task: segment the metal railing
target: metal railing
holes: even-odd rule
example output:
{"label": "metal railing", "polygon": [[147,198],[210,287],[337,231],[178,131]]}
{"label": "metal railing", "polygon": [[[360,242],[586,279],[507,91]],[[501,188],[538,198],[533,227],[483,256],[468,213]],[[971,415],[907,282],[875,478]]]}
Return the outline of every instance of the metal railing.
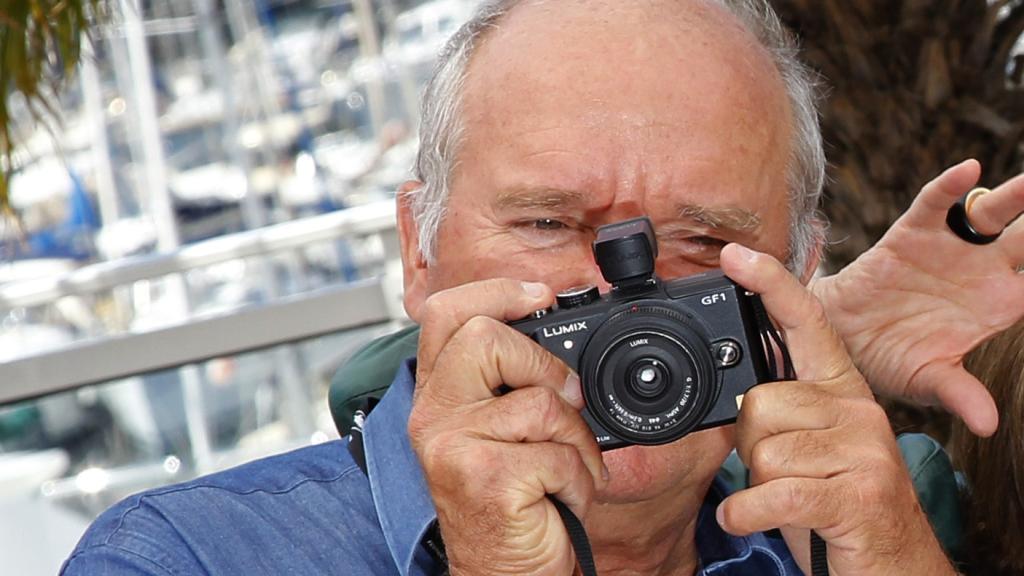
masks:
{"label": "metal railing", "polygon": [[170,253],[133,257],[93,265],[71,272],[65,276],[24,281],[0,286],[0,315],[14,308],[42,305],[66,296],[81,295],[96,292],[137,281],[159,277],[221,262],[299,248],[315,242],[340,238],[380,234],[385,241],[385,249],[389,256],[398,257],[395,233],[394,205],[390,202],[381,202],[220,237],[183,247]]}
{"label": "metal railing", "polygon": [[[301,260],[307,246],[325,242],[335,248],[361,243],[372,246],[360,262],[371,276],[280,297],[275,286],[267,286],[257,301],[213,314],[191,315],[187,303],[174,323],[147,330],[87,339],[0,363],[0,406],[34,398],[41,400],[11,406],[48,406],[58,419],[75,421],[74,410],[85,398],[101,396],[111,419],[93,424],[104,427],[103,437],[133,442],[141,438],[126,427],[125,404],[114,414],[113,395],[141,389],[143,397],[125,397],[144,419],[170,412],[184,415],[184,425],[173,433],[187,433],[187,446],[163,442],[158,449],[125,448],[93,435],[91,455],[83,458],[64,447],[39,446],[27,452],[0,453],[0,468],[17,481],[3,485],[0,510],[21,531],[32,535],[25,544],[16,538],[5,541],[0,554],[17,573],[51,573],[76,542],[94,514],[125,494],[203,474],[277,452],[328,439],[325,425],[313,422],[327,410],[314,391],[323,382],[321,376],[354,349],[364,335],[376,334],[405,318],[401,306],[401,271],[393,203],[383,202],[225,236],[164,253],[92,265],[58,277],[0,285],[0,316],[24,317],[23,312],[40,306],[45,310],[69,297],[95,303],[109,300],[93,296],[161,278],[170,286],[173,278],[189,292],[183,278],[188,271],[245,258],[247,271],[273,278],[269,264]],[[231,356],[231,364],[250,368],[232,384],[237,394],[251,394],[234,407],[248,403],[249,419],[228,441],[215,439],[215,410],[205,360]],[[253,417],[261,390],[264,394],[273,386],[273,411],[264,419]],[[158,388],[181,403],[172,406],[146,394]],[[311,339],[327,335],[317,361]],[[88,432],[87,426],[71,424],[74,435]],[[156,419],[149,421],[159,436],[165,430]],[[81,394],[61,395],[56,393],[74,390]]]}
{"label": "metal railing", "polygon": [[180,323],[149,331],[93,339],[0,363],[0,405],[175,366],[182,366],[217,357],[271,347],[345,329],[404,318],[400,301],[400,267],[393,202],[381,202],[226,236],[191,245],[170,253],[130,258],[88,266],[61,277],[26,281],[0,286],[0,314],[19,308],[45,305],[66,297],[95,293],[142,280],[153,279],[227,261],[298,249],[315,242],[344,238],[379,236],[384,246],[384,273],[382,277],[281,298],[201,318],[184,318]]}

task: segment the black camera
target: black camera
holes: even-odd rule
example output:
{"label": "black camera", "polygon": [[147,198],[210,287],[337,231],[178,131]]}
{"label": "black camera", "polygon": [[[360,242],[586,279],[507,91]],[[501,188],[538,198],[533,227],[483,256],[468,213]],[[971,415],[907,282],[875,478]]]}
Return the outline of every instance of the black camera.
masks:
{"label": "black camera", "polygon": [[651,221],[645,217],[601,227],[593,247],[596,262],[613,289],[604,296],[592,285],[567,290],[557,295],[557,305],[510,324],[574,368],[580,376],[586,406],[582,413],[603,451],[634,444],[655,445],[672,442],[693,431],[735,422],[743,395],[754,385],[774,379],[775,362],[766,333],[767,317],[756,295],[749,293],[718,270],[665,282],[654,275],[657,246]]}

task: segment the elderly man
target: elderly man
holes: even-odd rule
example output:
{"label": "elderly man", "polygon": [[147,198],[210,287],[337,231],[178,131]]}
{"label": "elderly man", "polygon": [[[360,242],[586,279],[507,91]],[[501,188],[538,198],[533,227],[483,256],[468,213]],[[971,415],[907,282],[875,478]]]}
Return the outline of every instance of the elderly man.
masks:
{"label": "elderly man", "polygon": [[[817,263],[823,228],[814,216],[824,167],[811,84],[776,19],[760,2],[696,0],[511,0],[487,5],[453,40],[426,95],[418,176],[398,196],[407,311],[423,327],[416,360],[405,364],[364,428],[365,474],[342,442],[309,448],[129,499],[99,518],[65,566],[64,573],[252,573],[440,574],[446,561],[451,574],[573,574],[577,562],[551,494],[585,520],[599,574],[797,574],[808,567],[808,533],[814,529],[828,544],[828,560],[833,574],[954,574],[920,507],[883,412],[847,352],[888,391],[946,403],[981,433],[995,429],[995,407],[958,365],[964,352],[1023,313],[1019,225],[993,246],[975,247],[960,241],[940,224],[946,208],[979,179],[977,163],[962,163],[931,184],[878,248],[841,275],[813,286],[823,305],[804,287]],[[600,451],[583,418],[580,379],[569,367],[505,323],[552,304],[556,290],[587,283],[604,284],[589,252],[597,226],[648,214],[659,232],[658,276],[672,279],[719,267],[744,287],[758,293],[786,336],[800,381],[763,384],[748,393],[737,424],[696,432],[667,445]],[[1021,209],[1024,184],[1017,180],[978,200],[971,221],[982,234],[1000,231]],[[715,475],[734,446],[751,471],[751,488],[730,495]],[[961,286],[947,266],[930,269],[924,249],[939,245],[986,262],[968,262]],[[941,331],[976,315],[984,320],[946,341]],[[446,554],[438,553],[436,530],[442,535]]]}

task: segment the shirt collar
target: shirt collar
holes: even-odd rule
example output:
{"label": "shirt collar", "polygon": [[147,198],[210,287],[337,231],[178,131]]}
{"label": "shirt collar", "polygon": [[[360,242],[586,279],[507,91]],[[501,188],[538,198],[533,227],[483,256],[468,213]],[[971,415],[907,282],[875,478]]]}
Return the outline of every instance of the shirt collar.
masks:
{"label": "shirt collar", "polygon": [[[380,402],[366,419],[363,431],[368,476],[375,506],[389,550],[403,576],[414,573],[432,573],[433,561],[421,544],[427,531],[436,518],[436,513],[422,469],[412,449],[407,430],[414,389],[415,359],[410,359],[402,364],[392,384]],[[748,574],[763,576],[794,576],[802,574],[781,537],[771,537],[761,532],[742,538],[723,532],[715,518],[716,509],[729,493],[726,482],[716,477],[699,512],[696,534],[697,546],[701,562],[700,576],[726,576]]]}
{"label": "shirt collar", "polygon": [[436,517],[436,512],[420,465],[411,446],[407,431],[407,422],[411,412],[414,387],[415,359],[410,359],[402,364],[392,384],[380,402],[366,419],[363,431],[368,476],[374,503],[390,553],[403,576],[413,573],[413,566],[425,566],[434,562],[420,544],[426,532]]}

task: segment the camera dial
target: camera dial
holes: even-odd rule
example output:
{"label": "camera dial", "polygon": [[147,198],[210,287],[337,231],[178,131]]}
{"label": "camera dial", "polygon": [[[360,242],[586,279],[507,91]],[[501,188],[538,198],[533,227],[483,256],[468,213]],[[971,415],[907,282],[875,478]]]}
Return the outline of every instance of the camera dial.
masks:
{"label": "camera dial", "polygon": [[559,308],[566,309],[584,306],[593,302],[600,298],[600,292],[596,285],[592,284],[578,286],[566,289],[556,295],[556,300]]}

